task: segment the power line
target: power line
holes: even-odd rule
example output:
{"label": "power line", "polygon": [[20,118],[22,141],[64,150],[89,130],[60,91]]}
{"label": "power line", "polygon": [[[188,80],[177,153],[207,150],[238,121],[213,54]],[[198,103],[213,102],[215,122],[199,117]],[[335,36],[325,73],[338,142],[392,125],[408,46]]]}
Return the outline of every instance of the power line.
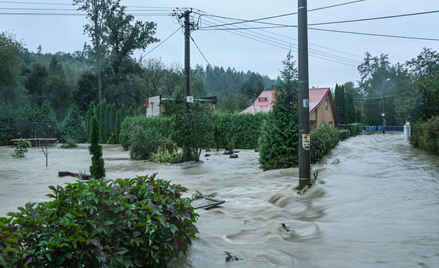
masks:
{"label": "power line", "polygon": [[[242,33],[230,32],[230,33],[250,39],[256,41],[287,50],[291,50],[291,47],[296,45],[271,37],[258,33],[254,34],[253,32],[249,31],[251,33]],[[342,57],[329,54],[312,49],[312,55],[313,57],[341,64],[348,65],[357,67],[356,66],[360,63],[354,60]],[[225,31],[231,30],[226,28]],[[297,52],[296,48],[293,50]]]}
{"label": "power line", "polygon": [[437,13],[439,12],[439,10],[434,10],[432,11],[427,11],[423,12],[411,13],[396,15],[386,16],[369,18],[357,19],[353,20],[337,21],[330,22],[314,23],[308,24],[308,26],[324,25],[335,24],[347,23],[356,22],[361,22],[365,21],[378,20],[387,19],[404,17],[411,16],[424,15],[428,14]]}
{"label": "power line", "polygon": [[191,38],[191,39],[194,44],[200,53],[207,63],[212,69],[213,71],[224,84],[232,91],[233,91],[233,90],[222,78],[215,70],[214,68],[207,59],[198,46],[192,37]]}
{"label": "power line", "polygon": [[340,33],[351,34],[361,35],[374,36],[381,37],[396,38],[409,39],[418,40],[435,41],[439,41],[439,39],[437,38],[429,38],[417,37],[401,36],[393,35],[381,34],[367,33],[353,32],[349,31],[345,31],[326,29],[316,28],[308,27],[308,29],[312,30],[316,30],[323,31]]}
{"label": "power line", "polygon": [[147,56],[148,55],[156,49],[171,37],[183,27],[184,26],[181,26],[169,36],[161,42],[146,54],[143,56]]}
{"label": "power line", "polygon": [[[265,20],[277,18],[294,15],[298,14],[298,12],[292,12],[294,13],[289,13],[278,15],[249,20],[239,19],[235,18],[225,17],[213,15],[206,15],[209,16],[216,17],[226,19],[237,20],[238,22],[229,23],[221,25],[215,26],[209,26],[212,27],[216,27],[233,25],[252,22],[258,23],[271,24],[273,23],[262,22],[260,21]],[[316,11],[331,8],[337,7],[350,4],[367,1],[368,0],[355,0],[357,1],[352,1],[344,3],[328,6],[312,9],[308,10],[308,12]]]}

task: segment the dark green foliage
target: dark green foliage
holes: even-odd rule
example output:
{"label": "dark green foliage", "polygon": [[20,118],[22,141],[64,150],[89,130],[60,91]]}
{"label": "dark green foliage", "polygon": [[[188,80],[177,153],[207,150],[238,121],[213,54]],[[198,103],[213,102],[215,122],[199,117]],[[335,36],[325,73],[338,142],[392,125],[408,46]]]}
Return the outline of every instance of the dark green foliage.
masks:
{"label": "dark green foliage", "polygon": [[100,132],[99,135],[99,141],[100,143],[104,143],[108,140],[106,138],[106,134],[105,127],[106,127],[105,120],[105,114],[107,107],[107,103],[105,99],[98,105],[99,116],[98,120]]}
{"label": "dark green foliage", "polygon": [[[356,117],[354,103],[353,97],[351,93],[349,92],[348,91],[345,95],[345,103],[344,120],[344,124],[348,124],[356,122]],[[338,112],[337,115],[338,117]]]}
{"label": "dark green foliage", "polygon": [[258,147],[258,139],[261,134],[261,128],[263,121],[270,116],[266,113],[248,114],[226,113],[219,113],[215,118],[214,134],[215,144],[216,148],[225,148],[230,141],[234,141],[234,147],[241,149],[253,149]]}
{"label": "dark green foliage", "polygon": [[10,267],[165,267],[177,259],[182,253],[186,253],[197,230],[194,224],[198,216],[190,205],[190,200],[181,196],[188,190],[180,185],[174,185],[167,181],[156,179],[154,175],[130,179],[79,181],[65,186],[49,187],[52,191],[48,196],[54,200],[40,203],[27,203],[24,208],[20,207],[18,212],[8,213],[8,218],[0,218],[0,267]]}
{"label": "dark green foliage", "polygon": [[345,94],[344,87],[343,85],[339,86],[340,85],[336,84],[334,95],[334,103],[336,111],[338,122],[340,124],[345,124]]}
{"label": "dark green foliage", "polygon": [[410,139],[411,144],[416,147],[425,151],[431,154],[439,155],[439,116],[435,116],[437,117],[433,117],[425,122],[420,121],[414,124],[413,125],[413,131],[412,136]]}
{"label": "dark green foliage", "polygon": [[88,110],[85,116],[85,131],[87,139],[88,143],[89,142],[90,132],[90,127],[91,119],[94,115],[95,117],[95,111],[96,107],[94,103],[95,102],[91,102],[88,108]]}
{"label": "dark green foliage", "polygon": [[275,103],[273,107],[273,111],[270,116],[266,121],[263,126],[258,148],[260,156],[259,162],[263,165],[264,169],[283,168],[291,167],[297,165],[298,143],[298,92],[297,69],[290,51],[285,62],[283,60],[284,68],[281,72],[283,80],[278,83],[276,92]]}
{"label": "dark green foliage", "polygon": [[104,129],[105,133],[104,138],[105,142],[108,140],[111,134],[111,104],[107,104],[105,111],[104,118]]}
{"label": "dark green foliage", "polygon": [[146,129],[139,125],[135,125],[130,128],[129,133],[129,138],[130,158],[137,160],[146,160],[150,158],[153,153],[157,153],[159,140],[163,139],[153,126],[153,128],[146,128]]}
{"label": "dark green foliage", "polygon": [[202,149],[210,148],[213,144],[214,138],[214,117],[212,109],[207,105],[199,103],[193,103],[190,107],[189,111],[186,115],[181,112],[177,113],[173,122],[174,138],[178,144],[182,144],[184,152],[190,152],[192,160],[198,162],[201,154]]}
{"label": "dark green foliage", "polygon": [[9,144],[9,141],[12,137],[13,139],[13,131],[12,118],[9,117],[3,110],[4,109],[0,109],[0,146]]}
{"label": "dark green foliage", "polygon": [[104,161],[102,158],[102,147],[99,143],[99,124],[97,120],[96,116],[94,116],[91,121],[90,141],[91,145],[89,147],[89,151],[92,156],[92,164],[90,167],[90,173],[93,179],[100,179],[105,177],[105,174]]}
{"label": "dark green foliage", "polygon": [[356,136],[359,132],[359,126],[362,126],[360,125],[362,124],[358,123],[347,124],[347,130],[348,128],[350,132],[350,136]]}
{"label": "dark green foliage", "polygon": [[83,72],[77,83],[77,88],[74,94],[74,100],[80,111],[82,115],[86,112],[89,107],[91,102],[98,102],[97,83],[97,79],[96,74],[89,70]]}
{"label": "dark green foliage", "polygon": [[69,112],[62,124],[62,133],[61,142],[66,142],[67,138],[74,139],[75,141],[80,143],[84,141],[86,136],[82,119],[79,112],[78,108],[74,105],[73,104],[70,108]]}
{"label": "dark green foliage", "polygon": [[109,124],[109,135],[115,135],[115,131],[116,115],[116,105],[114,104],[113,103],[110,107]]}
{"label": "dark green foliage", "polygon": [[128,117],[124,119],[121,125],[121,130],[119,138],[120,143],[125,150],[130,149],[130,134],[134,128],[140,126],[144,129],[153,129],[159,135],[164,138],[170,138],[172,134],[172,119],[165,117]]}
{"label": "dark green foliage", "polygon": [[316,130],[311,131],[311,147],[310,151],[311,159],[311,163],[316,163],[321,160],[323,156],[327,154],[339,143],[340,137],[339,131],[336,128],[330,127],[325,123],[323,122],[320,124],[324,126]]}
{"label": "dark green foliage", "polygon": [[339,135],[341,141],[349,138],[350,136],[350,131],[349,129],[346,129],[338,131],[340,132]]}
{"label": "dark green foliage", "polygon": [[28,151],[28,147],[32,148],[32,145],[30,141],[28,140],[24,140],[20,138],[21,139],[17,142],[15,142],[16,146],[15,150],[14,151],[14,157],[25,157],[25,153],[29,152]]}

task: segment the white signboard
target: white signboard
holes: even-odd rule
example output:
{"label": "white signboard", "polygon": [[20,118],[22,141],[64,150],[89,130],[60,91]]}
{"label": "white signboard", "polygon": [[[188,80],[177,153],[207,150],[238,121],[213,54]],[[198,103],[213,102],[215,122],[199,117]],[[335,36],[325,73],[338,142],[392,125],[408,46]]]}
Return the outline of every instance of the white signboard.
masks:
{"label": "white signboard", "polygon": [[193,96],[187,96],[187,101],[185,102],[189,103],[193,103],[194,99]]}

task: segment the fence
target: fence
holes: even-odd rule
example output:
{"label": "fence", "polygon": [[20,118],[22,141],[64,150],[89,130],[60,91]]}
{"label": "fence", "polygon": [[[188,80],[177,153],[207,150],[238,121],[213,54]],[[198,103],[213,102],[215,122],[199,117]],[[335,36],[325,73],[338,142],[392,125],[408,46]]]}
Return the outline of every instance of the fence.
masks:
{"label": "fence", "polygon": [[[376,132],[381,132],[383,131],[383,127],[381,126],[359,126],[359,130],[361,131]],[[403,132],[404,130],[404,126],[386,126],[385,129],[385,131],[394,132]]]}

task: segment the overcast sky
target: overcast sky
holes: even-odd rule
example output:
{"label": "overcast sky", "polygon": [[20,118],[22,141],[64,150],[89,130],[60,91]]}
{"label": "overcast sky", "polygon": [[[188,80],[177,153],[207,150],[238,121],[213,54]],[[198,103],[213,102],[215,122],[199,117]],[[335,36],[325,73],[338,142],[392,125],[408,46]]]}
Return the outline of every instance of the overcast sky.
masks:
{"label": "overcast sky", "polygon": [[[310,28],[315,28],[362,33],[436,39],[436,41],[369,36],[313,30],[309,29],[309,64],[310,86],[329,87],[333,88],[336,83],[355,82],[360,78],[356,67],[363,62],[364,55],[367,51],[378,57],[381,53],[388,54],[392,64],[403,63],[417,56],[425,46],[439,52],[439,12],[421,15],[321,25],[309,25]],[[232,67],[239,71],[254,71],[275,79],[278,75],[289,48],[297,60],[297,28],[293,27],[230,31],[225,29],[259,27],[266,27],[272,25],[257,23],[247,23],[217,27],[223,30],[212,30],[202,29],[192,32],[192,37],[208,61],[215,66]],[[22,0],[18,1],[0,1],[0,31],[14,32],[18,40],[22,40],[30,51],[36,51],[38,46],[42,46],[44,52],[71,52],[82,49],[84,42],[90,43],[88,36],[83,34],[83,26],[87,21],[84,13],[77,11],[70,0]],[[157,22],[156,37],[163,41],[179,28],[177,20],[171,16],[167,16],[173,9],[190,7],[201,11],[200,28],[235,22],[239,19],[251,20],[297,12],[297,1],[277,0],[268,1],[252,0],[223,0],[219,1],[197,0],[186,1],[173,0],[165,1],[121,0],[122,4],[127,6],[129,12],[136,16],[136,20]],[[308,0],[308,23],[310,24],[382,17],[423,12],[439,11],[439,0],[372,0],[364,1],[342,0]],[[184,62],[184,36],[180,30],[146,57],[161,57],[165,63]],[[297,14],[262,21],[284,25],[297,25]],[[191,44],[191,68],[197,64],[206,66],[206,62],[192,42]],[[157,44],[152,44],[144,51],[136,52],[136,56],[150,52]],[[10,13],[44,13],[47,15],[14,15]],[[356,2],[340,6],[312,11],[311,10],[351,2]]]}

